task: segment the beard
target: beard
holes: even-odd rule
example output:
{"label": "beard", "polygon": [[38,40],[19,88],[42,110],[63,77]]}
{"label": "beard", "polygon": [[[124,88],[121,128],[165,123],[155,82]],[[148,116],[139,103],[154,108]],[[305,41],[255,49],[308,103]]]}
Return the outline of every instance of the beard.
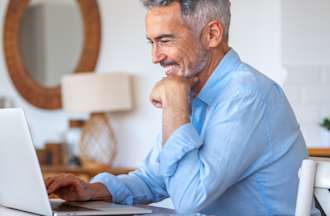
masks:
{"label": "beard", "polygon": [[197,75],[204,70],[208,62],[209,56],[208,52],[200,46],[197,49],[196,57],[196,61],[189,65],[185,68],[181,67],[176,61],[170,60],[165,60],[160,63],[161,66],[165,68],[165,67],[172,66],[176,68],[181,68],[176,72],[178,73],[173,73],[171,74],[175,74],[178,76],[189,78]]}
{"label": "beard", "polygon": [[195,63],[189,67],[188,68],[184,73],[184,76],[188,78],[195,76],[196,76],[204,70],[208,62],[209,56],[208,51],[201,47],[198,47],[197,52],[197,59]]}

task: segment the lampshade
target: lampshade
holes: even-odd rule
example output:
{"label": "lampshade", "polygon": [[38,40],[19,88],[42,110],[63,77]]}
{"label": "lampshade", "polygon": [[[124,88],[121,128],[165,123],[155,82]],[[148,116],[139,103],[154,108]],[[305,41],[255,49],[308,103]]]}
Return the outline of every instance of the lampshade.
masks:
{"label": "lampshade", "polygon": [[81,73],[79,74],[66,75],[62,80],[62,101],[64,110],[69,113],[88,112],[126,111],[132,109],[131,88],[131,83],[129,74],[117,73],[100,74],[94,73]]}

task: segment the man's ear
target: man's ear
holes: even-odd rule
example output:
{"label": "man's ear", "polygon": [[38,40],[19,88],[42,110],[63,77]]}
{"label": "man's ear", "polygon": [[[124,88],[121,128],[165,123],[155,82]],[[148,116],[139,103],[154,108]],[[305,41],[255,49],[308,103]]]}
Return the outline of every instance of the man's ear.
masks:
{"label": "man's ear", "polygon": [[220,44],[224,39],[224,29],[221,23],[222,22],[220,22],[216,20],[211,20],[213,21],[208,22],[204,28],[202,32],[202,40],[207,48],[213,48],[219,46]]}

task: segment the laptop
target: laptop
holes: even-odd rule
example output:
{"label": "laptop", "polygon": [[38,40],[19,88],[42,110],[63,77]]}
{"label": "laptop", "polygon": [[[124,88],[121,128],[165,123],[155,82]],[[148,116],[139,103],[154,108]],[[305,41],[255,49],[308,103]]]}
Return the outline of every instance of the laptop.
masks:
{"label": "laptop", "polygon": [[48,195],[46,189],[34,147],[32,141],[29,129],[23,110],[18,107],[13,109],[0,109],[0,198],[0,205],[6,207],[36,214],[49,216],[76,215],[123,215],[146,214],[153,212],[149,209],[136,207],[105,202],[65,202],[62,200],[56,200],[52,202],[48,199]]}

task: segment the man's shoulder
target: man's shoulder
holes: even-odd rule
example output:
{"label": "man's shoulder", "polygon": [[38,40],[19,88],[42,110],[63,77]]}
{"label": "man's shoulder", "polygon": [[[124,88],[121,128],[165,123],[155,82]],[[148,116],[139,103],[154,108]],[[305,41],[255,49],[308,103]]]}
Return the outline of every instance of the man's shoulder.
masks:
{"label": "man's shoulder", "polygon": [[242,62],[228,77],[225,83],[222,88],[219,92],[216,100],[217,102],[226,101],[241,97],[248,97],[252,95],[261,99],[266,98],[271,89],[275,86],[278,87],[276,83],[265,75],[249,65]]}
{"label": "man's shoulder", "polygon": [[230,80],[228,84],[229,89],[230,88],[234,87],[238,92],[251,92],[258,93],[262,95],[267,93],[272,86],[277,85],[276,83],[264,74],[260,72],[256,69],[249,65],[245,63],[243,63],[232,73],[232,77]]}

